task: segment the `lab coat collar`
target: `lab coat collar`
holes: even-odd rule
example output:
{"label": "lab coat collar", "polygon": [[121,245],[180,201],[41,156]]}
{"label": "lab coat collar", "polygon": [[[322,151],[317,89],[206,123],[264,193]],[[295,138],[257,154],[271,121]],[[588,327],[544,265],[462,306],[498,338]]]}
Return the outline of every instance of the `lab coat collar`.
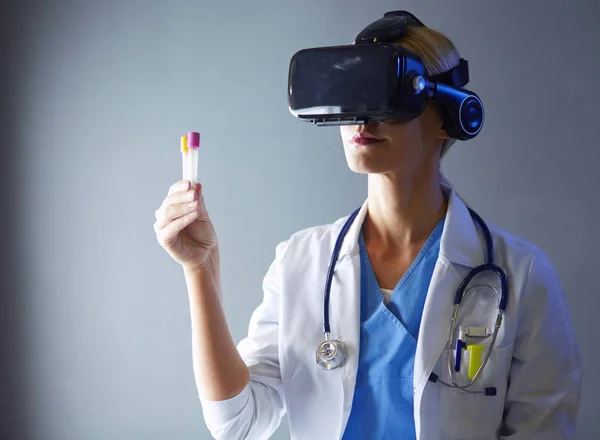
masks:
{"label": "lab coat collar", "polygon": [[[451,262],[473,268],[484,263],[485,251],[478,233],[476,224],[472,218],[466,205],[448,181],[444,178],[441,183],[442,189],[448,197],[448,207],[440,245],[440,254]],[[368,210],[368,203],[365,199],[356,218],[347,233],[340,251],[340,258],[358,253],[358,238]]]}

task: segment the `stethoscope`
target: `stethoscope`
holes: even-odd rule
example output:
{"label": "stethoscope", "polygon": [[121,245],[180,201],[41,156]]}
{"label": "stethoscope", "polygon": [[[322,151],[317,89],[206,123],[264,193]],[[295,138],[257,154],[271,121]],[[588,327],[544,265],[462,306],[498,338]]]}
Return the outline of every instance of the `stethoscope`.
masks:
{"label": "stethoscope", "polygon": [[[435,373],[431,373],[429,380],[455,390],[470,393],[483,394],[487,396],[496,396],[496,387],[473,390],[469,389],[480,377],[491,355],[502,321],[508,298],[508,286],[507,277],[504,271],[494,263],[494,248],[490,232],[484,220],[475,212],[469,208],[471,216],[483,231],[486,244],[486,262],[470,271],[460,284],[455,295],[453,315],[449,331],[447,364],[450,383],[443,381]],[[462,341],[457,338],[455,362],[453,366],[451,353],[454,346],[454,333],[456,329],[459,310],[466,289],[473,278],[485,271],[491,271],[499,277],[500,285],[498,313],[491,335],[491,340],[484,359],[472,378],[465,385],[459,385],[454,379],[454,370],[458,371]],[[326,279],[324,297],[323,328],[325,339],[318,347],[316,353],[316,362],[323,370],[331,370],[343,366],[348,358],[348,351],[346,345],[339,340],[332,338],[329,317],[330,291],[336,264],[343,240],[361,208],[359,208],[349,216],[338,235],[332,254]]]}

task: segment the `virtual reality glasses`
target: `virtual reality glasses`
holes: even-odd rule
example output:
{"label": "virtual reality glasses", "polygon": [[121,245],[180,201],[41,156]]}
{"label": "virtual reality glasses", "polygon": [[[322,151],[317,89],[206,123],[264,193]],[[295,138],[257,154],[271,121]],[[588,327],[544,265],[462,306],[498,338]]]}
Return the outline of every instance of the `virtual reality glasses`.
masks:
{"label": "virtual reality glasses", "polygon": [[434,100],[442,115],[444,128],[449,136],[461,140],[471,139],[479,133],[483,124],[484,114],[482,102],[475,93],[461,88],[469,82],[468,62],[461,58],[458,66],[439,75],[428,76],[422,61],[417,54],[394,44],[402,35],[407,26],[424,26],[416,17],[405,11],[393,11],[368,26],[358,34],[353,45],[322,47],[301,50],[294,54],[290,63],[288,83],[288,104],[290,112],[297,118],[311,122],[319,126],[354,125],[366,124],[370,121],[387,122],[406,122],[419,116],[425,109],[429,100]]}

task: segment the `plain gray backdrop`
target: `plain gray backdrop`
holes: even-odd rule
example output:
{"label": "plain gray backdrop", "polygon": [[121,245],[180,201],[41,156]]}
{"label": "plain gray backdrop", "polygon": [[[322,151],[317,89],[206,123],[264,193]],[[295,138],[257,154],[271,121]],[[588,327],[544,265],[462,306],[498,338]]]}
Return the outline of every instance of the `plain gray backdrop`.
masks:
{"label": "plain gray backdrop", "polygon": [[[470,88],[480,95],[486,107],[486,124],[476,140],[455,144],[442,166],[459,192],[485,219],[536,243],[552,258],[564,284],[584,361],[585,374],[578,439],[599,438],[600,378],[598,259],[600,212],[598,201],[600,76],[598,3],[593,1],[274,1],[81,1],[4,1],[1,11],[1,100],[2,280],[0,316],[0,438],[9,440],[208,439],[193,378],[188,303],[181,269],[158,245],[153,230],[154,214],[171,184],[182,177],[178,138],[189,131],[201,131],[200,172],[208,208],[219,235],[222,257],[222,281],[227,317],[236,342],[245,335],[250,315],[262,298],[261,283],[277,243],[299,229],[332,221],[351,212],[366,196],[366,179],[347,169],[338,128],[319,128],[293,118],[287,110],[286,91],[289,60],[295,51],[306,47],[349,43],[360,29],[389,10],[408,9],[430,26],[447,34],[470,64]],[[285,418],[274,439],[288,438]]]}

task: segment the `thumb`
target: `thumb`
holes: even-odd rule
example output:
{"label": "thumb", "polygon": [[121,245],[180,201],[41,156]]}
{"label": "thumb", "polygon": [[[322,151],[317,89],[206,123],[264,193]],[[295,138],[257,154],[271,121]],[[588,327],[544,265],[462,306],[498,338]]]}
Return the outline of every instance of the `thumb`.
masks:
{"label": "thumb", "polygon": [[196,191],[198,195],[198,215],[197,220],[204,221],[209,221],[210,219],[205,205],[205,201],[203,195],[203,188],[202,186],[199,182],[196,186]]}

